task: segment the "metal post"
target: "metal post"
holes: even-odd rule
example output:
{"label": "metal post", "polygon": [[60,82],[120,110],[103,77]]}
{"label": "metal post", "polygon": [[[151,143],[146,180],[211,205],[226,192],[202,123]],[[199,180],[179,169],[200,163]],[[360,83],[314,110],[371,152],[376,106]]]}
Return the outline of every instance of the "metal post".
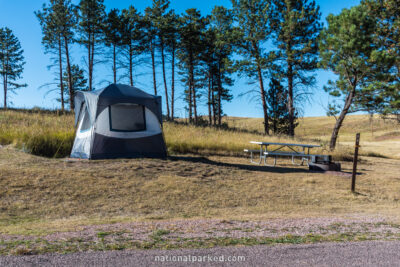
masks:
{"label": "metal post", "polygon": [[360,133],[357,133],[356,136],[355,149],[353,163],[352,181],[351,187],[351,191],[354,192],[355,192],[356,173],[357,171],[358,153],[359,149]]}

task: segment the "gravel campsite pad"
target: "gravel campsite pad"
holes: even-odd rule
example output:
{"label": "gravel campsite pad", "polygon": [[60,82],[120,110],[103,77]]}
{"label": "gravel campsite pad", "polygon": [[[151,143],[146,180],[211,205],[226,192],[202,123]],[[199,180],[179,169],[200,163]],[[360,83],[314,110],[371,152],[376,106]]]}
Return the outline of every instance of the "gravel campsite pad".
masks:
{"label": "gravel campsite pad", "polygon": [[257,221],[224,220],[208,219],[121,223],[78,227],[75,231],[55,233],[39,237],[15,235],[0,235],[0,254],[15,254],[20,255],[53,252],[66,253],[79,251],[98,250],[131,249],[148,249],[159,248],[163,249],[213,247],[214,246],[272,244],[291,243],[309,243],[333,241],[387,240],[395,240],[400,239],[400,225],[392,223],[382,218],[364,217],[354,217],[350,218],[314,218],[292,219],[278,219]]}

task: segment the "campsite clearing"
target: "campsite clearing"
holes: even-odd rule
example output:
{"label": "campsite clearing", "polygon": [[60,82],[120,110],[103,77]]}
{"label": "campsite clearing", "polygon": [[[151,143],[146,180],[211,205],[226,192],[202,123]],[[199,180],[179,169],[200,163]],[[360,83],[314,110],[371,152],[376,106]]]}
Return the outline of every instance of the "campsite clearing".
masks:
{"label": "campsite clearing", "polygon": [[[316,153],[324,152],[326,141],[324,137],[330,130],[324,126],[327,118],[306,118],[300,125],[299,137],[295,139],[275,136],[267,137],[238,125],[232,117],[236,130],[189,126],[178,123],[164,123],[164,132],[167,145],[171,155],[167,160],[155,159],[81,160],[75,159],[38,157],[22,151],[32,151],[39,154],[49,151],[57,151],[57,157],[69,152],[74,138],[72,114],[60,115],[49,112],[1,111],[0,116],[0,243],[0,254],[17,254],[72,251],[96,249],[202,247],[221,245],[241,245],[377,239],[400,237],[392,228],[399,228],[400,216],[400,167],[398,126],[376,119],[377,124],[383,126],[369,133],[367,116],[355,116],[361,123],[356,126],[361,132],[361,157],[355,195],[351,193],[349,174],[339,175],[309,172],[307,166],[293,166],[289,159],[281,160],[278,167],[251,165],[243,151],[250,140],[266,140],[271,142],[323,144]],[[270,224],[271,220],[297,220],[287,232],[271,227],[270,232],[277,231],[280,235],[271,236],[263,232],[260,236],[252,237],[251,232],[258,232],[257,222]],[[353,143],[349,128],[358,121],[349,116],[351,123],[345,125],[344,137],[339,140],[338,152],[334,156],[334,160],[351,157]],[[123,228],[127,225],[140,229],[138,224],[148,224],[145,240],[133,244],[129,232],[126,240]],[[214,228],[215,221],[224,223],[224,228],[231,228],[223,237],[213,238]],[[201,221],[206,225],[202,229],[209,234],[196,239],[192,233]],[[300,134],[303,126],[312,130],[320,122],[321,140],[316,133]],[[192,225],[181,233],[164,224],[175,223],[180,230],[184,224]],[[350,172],[352,163],[345,160],[342,164],[344,172]],[[360,228],[338,227],[341,223],[361,225]],[[314,228],[337,229],[333,232],[315,232]],[[328,220],[329,224],[319,224],[319,220]],[[314,221],[315,228],[304,227]],[[241,222],[249,222],[249,226],[243,226]]]}
{"label": "campsite clearing", "polygon": [[[166,220],[188,218],[213,218],[246,220],[267,218],[345,216],[349,214],[361,214],[387,217],[400,218],[399,202],[400,198],[400,161],[395,159],[386,159],[362,157],[357,182],[358,195],[350,193],[350,179],[346,176],[309,172],[307,167],[292,166],[290,160],[278,167],[270,167],[249,165],[246,158],[212,156],[208,157],[201,157],[193,155],[173,156],[166,160],[154,159],[126,159],[98,161],[55,159],[48,159],[27,154],[10,147],[3,147],[0,151],[0,205],[2,210],[0,220],[0,232],[10,234],[30,234],[39,235],[57,231],[73,230],[77,225],[83,225],[150,220]],[[343,171],[349,171],[352,163],[343,163]]]}

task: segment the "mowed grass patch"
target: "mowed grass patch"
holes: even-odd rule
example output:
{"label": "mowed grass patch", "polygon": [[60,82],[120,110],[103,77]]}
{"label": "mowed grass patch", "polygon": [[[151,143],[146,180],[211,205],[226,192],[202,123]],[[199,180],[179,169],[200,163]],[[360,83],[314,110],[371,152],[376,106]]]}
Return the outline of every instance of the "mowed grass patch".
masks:
{"label": "mowed grass patch", "polygon": [[[172,157],[166,160],[150,159],[129,159],[101,161],[68,161],[61,159],[50,159],[34,156],[9,148],[1,148],[0,153],[0,232],[10,234],[30,234],[39,235],[51,232],[71,230],[80,225],[110,223],[125,221],[174,219],[179,218],[212,218],[245,219],[320,216],[337,216],[358,213],[396,216],[400,215],[399,209],[400,189],[399,179],[400,165],[398,160],[364,158],[359,168],[362,174],[357,179],[357,195],[350,192],[350,178],[309,172],[306,167],[294,167],[287,161],[281,161],[282,165],[275,168],[249,165],[248,159],[232,157],[208,157],[188,156]],[[344,163],[344,169],[348,171],[351,167],[350,163]]]}

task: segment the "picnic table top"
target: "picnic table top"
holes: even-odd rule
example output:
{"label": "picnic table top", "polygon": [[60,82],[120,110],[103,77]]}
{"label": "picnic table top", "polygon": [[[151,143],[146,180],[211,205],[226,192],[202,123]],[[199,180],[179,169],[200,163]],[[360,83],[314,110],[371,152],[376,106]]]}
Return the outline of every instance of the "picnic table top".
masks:
{"label": "picnic table top", "polygon": [[290,146],[295,146],[311,148],[314,147],[320,147],[320,145],[303,144],[298,144],[282,143],[266,142],[255,141],[251,141],[249,142],[253,144],[264,145],[273,145]]}

